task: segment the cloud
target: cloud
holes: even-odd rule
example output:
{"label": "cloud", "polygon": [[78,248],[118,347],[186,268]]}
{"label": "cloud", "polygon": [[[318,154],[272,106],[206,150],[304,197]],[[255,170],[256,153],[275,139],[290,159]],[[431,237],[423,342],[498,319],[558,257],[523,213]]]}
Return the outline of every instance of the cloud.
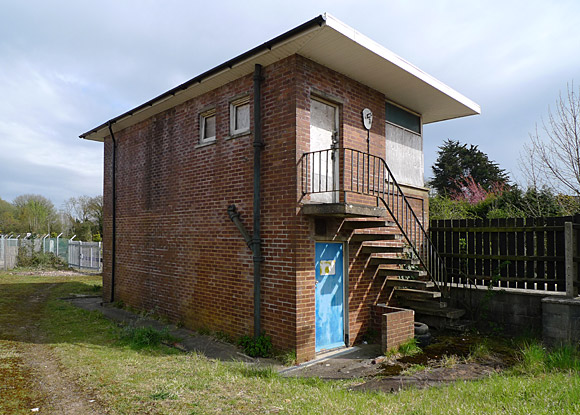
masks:
{"label": "cloud", "polygon": [[544,1],[505,1],[467,2],[454,0],[431,2],[412,2],[400,0],[355,2],[349,1],[240,2],[231,0],[203,3],[180,0],[139,0],[84,2],[30,0],[25,2],[4,2],[0,19],[0,146],[0,197],[10,200],[21,193],[38,193],[47,196],[59,207],[67,197],[100,193],[102,186],[102,144],[80,140],[78,135],[231,58],[326,11],[481,104],[482,116],[445,122],[425,127],[425,161],[427,177],[437,148],[446,137],[477,144],[504,168],[514,168],[517,150],[527,138],[527,134],[570,79],[578,78],[580,33],[575,26],[580,7],[578,1],[561,1],[549,4]]}

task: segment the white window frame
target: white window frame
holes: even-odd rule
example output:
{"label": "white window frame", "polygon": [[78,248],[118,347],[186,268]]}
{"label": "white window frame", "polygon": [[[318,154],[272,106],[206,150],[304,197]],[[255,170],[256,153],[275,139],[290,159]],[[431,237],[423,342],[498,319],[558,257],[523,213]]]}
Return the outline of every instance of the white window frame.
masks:
{"label": "white window frame", "polygon": [[[205,137],[205,132],[206,118],[216,117],[216,109],[214,108],[204,112],[200,114],[200,144],[205,144],[215,142],[216,139],[216,135]],[[216,133],[217,131],[217,118],[216,120]]]}
{"label": "white window frame", "polygon": [[[249,133],[250,131],[250,99],[249,95],[244,97],[240,98],[230,102],[230,136],[237,136]],[[236,129],[236,124],[237,108],[244,105],[248,105],[248,127],[241,129]]]}

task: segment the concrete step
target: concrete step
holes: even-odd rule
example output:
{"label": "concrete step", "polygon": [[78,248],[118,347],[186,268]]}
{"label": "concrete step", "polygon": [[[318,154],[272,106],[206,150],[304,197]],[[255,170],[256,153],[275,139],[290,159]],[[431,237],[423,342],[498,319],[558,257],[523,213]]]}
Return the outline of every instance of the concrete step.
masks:
{"label": "concrete step", "polygon": [[[465,314],[465,310],[456,308],[448,307],[444,307],[442,308],[437,305],[437,301],[426,301],[422,303],[416,302],[411,308],[409,304],[405,306],[413,309],[417,315],[426,316],[424,315],[448,319],[452,320],[456,320],[460,318]],[[407,304],[403,300],[400,304]]]}
{"label": "concrete step", "polygon": [[457,322],[465,312],[464,310],[452,309],[446,309],[449,311],[446,313],[440,312],[440,316],[436,313],[432,312],[426,312],[415,310],[415,320],[426,324],[431,327],[438,329],[450,329],[458,331],[462,331],[463,327],[459,324],[460,325],[455,324],[456,320]]}
{"label": "concrete step", "polygon": [[431,281],[418,280],[397,278],[388,278],[387,281],[387,287],[406,287],[424,290],[427,290],[435,288],[435,284]]}
{"label": "concrete step", "polygon": [[[448,303],[440,299],[436,300],[437,301],[432,300],[418,299],[417,300],[413,299],[414,300],[402,298],[397,300],[398,304],[406,308],[412,308],[412,309],[425,307],[428,306],[434,308],[446,308],[448,305]],[[427,305],[424,303],[430,303]]]}
{"label": "concrete step", "polygon": [[405,288],[395,288],[394,294],[396,298],[417,299],[434,299],[442,297],[440,291],[430,291],[417,289]]}
{"label": "concrete step", "polygon": [[371,220],[359,219],[346,219],[342,225],[342,229],[346,230],[365,229],[371,228],[390,227],[394,226],[394,222],[388,221],[384,219]]}
{"label": "concrete step", "polygon": [[395,276],[408,277],[418,279],[422,277],[427,275],[425,271],[416,270],[400,269],[389,268],[389,265],[379,265],[377,271],[379,275],[384,277]]}
{"label": "concrete step", "polygon": [[452,320],[447,323],[446,328],[450,330],[461,332],[465,332],[469,330],[473,327],[475,326],[475,321],[469,320],[460,319],[456,320]]}
{"label": "concrete step", "polygon": [[354,233],[349,241],[354,242],[377,241],[385,240],[383,241],[397,241],[402,239],[402,236],[399,234],[390,234],[384,233],[378,234],[374,234]]}
{"label": "concrete step", "polygon": [[376,244],[371,243],[373,242],[363,242],[362,251],[364,253],[369,253],[367,254],[376,253],[402,253],[406,250],[404,246],[383,246]]}
{"label": "concrete step", "polygon": [[370,260],[370,265],[379,265],[383,264],[400,265],[410,265],[414,262],[410,259],[406,258],[396,258],[390,257],[392,258],[381,256],[376,254],[372,254]]}

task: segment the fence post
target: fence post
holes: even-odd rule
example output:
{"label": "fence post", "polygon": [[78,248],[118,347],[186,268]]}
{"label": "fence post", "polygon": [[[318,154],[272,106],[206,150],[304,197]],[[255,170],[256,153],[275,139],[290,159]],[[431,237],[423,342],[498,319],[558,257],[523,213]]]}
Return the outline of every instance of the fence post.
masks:
{"label": "fence post", "polygon": [[5,241],[5,237],[2,235],[0,240],[1,246],[0,248],[2,252],[1,251],[1,256],[3,260],[3,267],[6,272],[7,268],[7,261],[6,256]]}
{"label": "fence post", "polygon": [[576,238],[574,236],[573,222],[565,222],[565,265],[566,287],[566,295],[569,297],[576,297],[578,294],[578,287],[575,285],[577,273],[577,265],[574,260],[574,255],[577,250]]}
{"label": "fence post", "polygon": [[79,270],[81,269],[82,255],[82,241],[79,241]]}

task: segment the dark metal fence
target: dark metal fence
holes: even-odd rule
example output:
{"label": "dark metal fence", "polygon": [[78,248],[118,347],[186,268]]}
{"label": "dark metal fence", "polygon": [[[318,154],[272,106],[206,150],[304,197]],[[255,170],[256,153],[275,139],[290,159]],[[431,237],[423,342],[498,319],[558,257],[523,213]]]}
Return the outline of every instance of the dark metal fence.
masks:
{"label": "dark metal fence", "polygon": [[578,267],[579,257],[580,215],[564,217],[495,219],[479,220],[432,220],[430,229],[431,239],[445,263],[451,283],[455,284],[494,285],[499,287],[532,290],[543,290],[566,293],[571,296],[576,296],[579,278]]}
{"label": "dark metal fence", "polygon": [[439,286],[445,286],[447,281],[444,265],[429,237],[420,219],[415,213],[384,159],[364,152],[348,148],[336,148],[304,153],[298,163],[298,178],[301,191],[301,200],[308,196],[311,202],[320,203],[326,203],[342,201],[346,203],[348,194],[357,194],[376,198],[376,204],[380,200],[390,214],[406,240],[430,277]]}

